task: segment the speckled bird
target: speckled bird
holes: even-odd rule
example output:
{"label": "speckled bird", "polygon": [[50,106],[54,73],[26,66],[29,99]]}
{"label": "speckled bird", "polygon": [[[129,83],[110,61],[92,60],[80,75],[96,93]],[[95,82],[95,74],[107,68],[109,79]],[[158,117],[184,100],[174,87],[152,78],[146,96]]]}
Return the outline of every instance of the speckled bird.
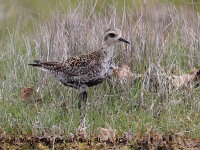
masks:
{"label": "speckled bird", "polygon": [[82,101],[86,102],[87,100],[87,90],[89,87],[97,85],[101,83],[107,79],[107,78],[113,74],[113,70],[115,66],[112,60],[113,55],[114,45],[118,42],[124,42],[130,44],[129,42],[122,37],[121,31],[117,28],[111,28],[107,30],[104,32],[103,44],[102,48],[87,55],[76,56],[68,59],[66,61],[60,62],[44,62],[37,60],[33,61],[35,62],[28,65],[41,69],[47,72],[54,77],[60,81],[63,85],[67,86],[72,87],[78,90],[80,94],[79,95],[78,106],[79,110],[81,107],[81,103]]}

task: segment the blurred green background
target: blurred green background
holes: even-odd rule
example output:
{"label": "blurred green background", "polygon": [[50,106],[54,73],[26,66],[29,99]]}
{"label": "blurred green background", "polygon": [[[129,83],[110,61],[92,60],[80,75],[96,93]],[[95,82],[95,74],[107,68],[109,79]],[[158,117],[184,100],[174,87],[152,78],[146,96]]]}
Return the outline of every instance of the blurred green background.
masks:
{"label": "blurred green background", "polygon": [[[74,8],[78,7],[79,0],[50,0],[46,1],[42,0],[0,0],[0,41],[4,40],[6,36],[7,35],[13,30],[20,30],[21,33],[32,33],[33,31],[33,21],[37,22],[41,20],[42,19],[43,21],[48,19],[55,11],[64,12],[70,8]],[[107,6],[108,7],[112,2],[112,4],[117,6],[118,10],[116,11],[123,11],[125,7],[126,9],[130,7],[134,2],[134,5],[138,6],[138,9],[140,9],[140,6],[144,4],[149,5],[155,5],[153,4],[158,3],[161,5],[165,3],[166,4],[175,4],[175,6],[180,7],[186,7],[198,10],[199,12],[200,8],[200,0],[167,0],[169,1],[163,0],[135,0],[132,4],[132,0],[117,0],[113,1],[103,0],[99,0],[95,1],[85,0],[84,3],[89,6],[95,6],[95,7],[94,11],[103,13],[103,12]],[[92,5],[90,4],[93,3]]]}

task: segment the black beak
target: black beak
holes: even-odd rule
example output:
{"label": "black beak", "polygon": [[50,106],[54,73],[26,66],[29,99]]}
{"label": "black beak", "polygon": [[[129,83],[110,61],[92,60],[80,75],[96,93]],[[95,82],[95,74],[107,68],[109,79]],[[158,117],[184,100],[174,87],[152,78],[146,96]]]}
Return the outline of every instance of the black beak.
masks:
{"label": "black beak", "polygon": [[130,42],[129,42],[123,38],[121,36],[118,40],[122,42],[124,42],[130,44]]}

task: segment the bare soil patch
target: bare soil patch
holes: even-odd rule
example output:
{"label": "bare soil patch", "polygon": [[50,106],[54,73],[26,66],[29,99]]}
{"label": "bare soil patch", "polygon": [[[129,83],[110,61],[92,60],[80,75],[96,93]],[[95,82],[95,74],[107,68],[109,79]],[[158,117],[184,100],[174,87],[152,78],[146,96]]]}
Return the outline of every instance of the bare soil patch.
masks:
{"label": "bare soil patch", "polygon": [[[95,134],[91,139],[85,139],[80,135],[70,135],[69,137],[55,136],[49,136],[45,135],[41,136],[28,136],[24,135],[20,137],[15,136],[11,135],[6,135],[2,132],[0,139],[1,143],[0,144],[0,150],[11,149],[37,149],[41,150],[56,149],[121,149],[125,150],[130,149],[134,149],[138,150],[143,149],[157,149],[161,150],[170,149],[185,149],[196,150],[200,149],[200,140],[192,139],[171,133],[164,134],[160,135],[152,132],[142,135],[130,133],[125,133],[125,135],[120,137],[120,136],[113,137],[111,140],[110,135],[99,135]],[[106,141],[106,136],[108,137]]]}

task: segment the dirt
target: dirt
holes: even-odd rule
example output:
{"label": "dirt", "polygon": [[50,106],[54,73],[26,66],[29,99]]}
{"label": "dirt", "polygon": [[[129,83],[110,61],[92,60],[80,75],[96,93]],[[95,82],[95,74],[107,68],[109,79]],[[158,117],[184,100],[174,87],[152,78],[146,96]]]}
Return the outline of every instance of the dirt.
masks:
{"label": "dirt", "polygon": [[124,150],[133,149],[139,150],[143,149],[147,149],[169,150],[167,149],[174,150],[179,149],[186,150],[184,149],[193,150],[200,150],[200,140],[194,140],[187,137],[182,137],[171,133],[164,135],[159,135],[155,133],[149,133],[143,135],[131,134],[121,137],[117,137],[117,136],[112,139],[108,138],[107,140],[102,140],[101,136],[94,135],[96,136],[92,140],[84,139],[80,136],[71,136],[67,137],[55,136],[39,136],[35,137],[27,136],[23,136],[19,137],[11,135],[1,135],[0,140],[0,150],[8,150],[6,149],[12,150],[16,149],[20,150],[29,149],[36,149],[40,150],[57,149],[59,150],[72,149],[87,150],[92,149],[96,150],[105,149],[120,149]]}

